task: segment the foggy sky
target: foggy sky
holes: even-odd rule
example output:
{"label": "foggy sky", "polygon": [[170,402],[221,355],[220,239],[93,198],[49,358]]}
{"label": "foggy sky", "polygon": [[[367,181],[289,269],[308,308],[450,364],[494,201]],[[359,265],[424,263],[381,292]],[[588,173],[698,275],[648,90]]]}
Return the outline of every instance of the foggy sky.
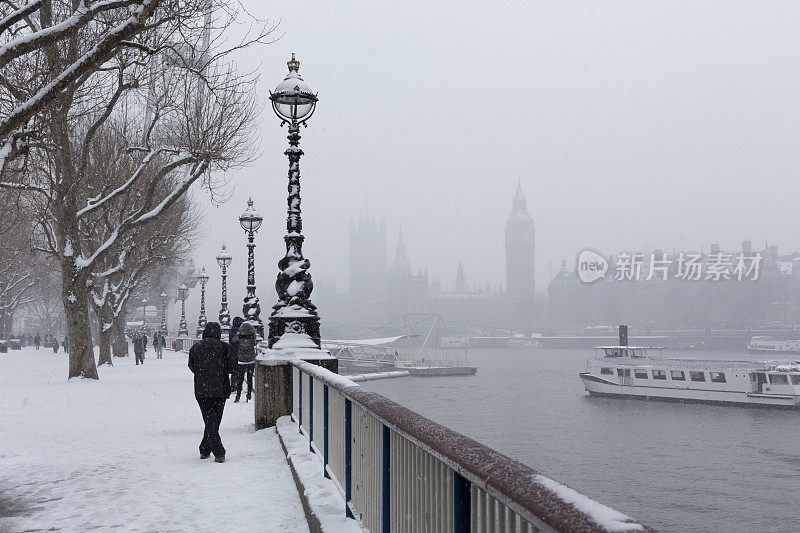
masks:
{"label": "foggy sky", "polygon": [[800,4],[788,2],[455,2],[243,2],[255,15],[280,21],[278,42],[237,55],[241,68],[260,68],[259,96],[263,104],[259,158],[254,165],[230,173],[235,189],[225,206],[207,208],[205,236],[195,260],[211,272],[209,316],[218,312],[219,270],[213,258],[224,241],[233,254],[229,297],[234,314],[240,313],[246,274],[245,238],[236,220],[251,195],[265,220],[256,240],[256,274],[264,319],[273,303],[276,263],[284,252],[287,170],[286,131],[270,111],[267,91],[283,80],[291,51],[301,62],[300,73],[321,98],[316,113],[302,133],[301,171],[305,249],[315,281],[335,279],[339,293],[348,291],[347,220],[365,212],[385,218],[389,229],[389,264],[393,261],[398,231],[402,227],[412,269],[425,269],[446,288],[453,288],[458,260],[463,261],[468,284],[505,283],[504,226],[519,177],[536,225],[537,292],[546,290],[551,260],[554,275],[563,257],[572,266],[579,250],[588,246],[603,252],[699,249],[715,242],[735,251],[746,238],[759,250],[767,239],[784,251],[800,249],[797,231],[798,107],[800,84],[797,26]]}

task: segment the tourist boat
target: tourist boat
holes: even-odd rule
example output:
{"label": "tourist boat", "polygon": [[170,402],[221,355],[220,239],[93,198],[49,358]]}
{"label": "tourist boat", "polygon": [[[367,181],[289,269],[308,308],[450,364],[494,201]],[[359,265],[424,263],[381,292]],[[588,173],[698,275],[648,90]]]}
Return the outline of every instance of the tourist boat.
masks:
{"label": "tourist boat", "polygon": [[[587,361],[587,372],[578,373],[587,391],[592,395],[654,400],[718,403],[742,405],[796,408],[800,405],[800,361],[747,361],[662,358],[661,348],[634,347],[621,345],[596,347],[595,357]],[[651,352],[657,352],[657,356],[651,356]]]}
{"label": "tourist boat", "polygon": [[522,348],[526,349],[539,348],[543,348],[543,343],[540,335],[535,334],[529,338],[521,334],[515,334],[507,340],[507,348]]}
{"label": "tourist boat", "polygon": [[440,348],[445,349],[461,349],[461,350],[469,348],[469,337],[446,337],[440,339]]}
{"label": "tourist boat", "polygon": [[800,354],[800,340],[775,340],[774,338],[766,336],[755,336],[751,338],[747,348],[750,353],[767,354]]}

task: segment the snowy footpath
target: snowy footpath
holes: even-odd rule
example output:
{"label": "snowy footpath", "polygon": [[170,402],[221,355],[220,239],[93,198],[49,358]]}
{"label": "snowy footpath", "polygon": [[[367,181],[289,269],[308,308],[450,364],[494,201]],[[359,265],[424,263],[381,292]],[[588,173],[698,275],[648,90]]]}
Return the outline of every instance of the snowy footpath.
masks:
{"label": "snowy footpath", "polygon": [[100,367],[100,380],[67,379],[67,354],[29,348],[0,355],[0,531],[85,531],[89,530],[222,532],[229,531],[309,531],[292,476],[274,428],[254,432],[252,404],[227,402],[220,432],[226,449],[226,464],[199,459],[198,446],[204,430],[201,415],[193,394],[192,375],[186,365],[188,355],[165,350],[163,360],[157,360],[150,347],[143,366],[136,366],[132,357],[114,359],[114,367]]}

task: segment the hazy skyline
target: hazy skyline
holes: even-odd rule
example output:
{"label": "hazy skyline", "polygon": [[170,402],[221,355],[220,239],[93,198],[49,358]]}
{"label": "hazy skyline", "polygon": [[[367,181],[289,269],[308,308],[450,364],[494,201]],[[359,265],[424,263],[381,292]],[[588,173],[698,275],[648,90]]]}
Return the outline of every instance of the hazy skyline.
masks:
{"label": "hazy skyline", "polygon": [[[796,97],[800,89],[794,23],[800,13],[799,4],[742,2],[666,3],[644,2],[509,3],[354,3],[346,10],[339,4],[312,2],[270,5],[248,0],[244,5],[257,16],[280,21],[277,43],[249,51],[237,58],[242,68],[260,68],[258,92],[263,106],[259,157],[254,165],[230,173],[234,190],[227,204],[207,211],[205,236],[195,258],[211,272],[210,295],[219,294],[218,271],[213,258],[224,241],[234,255],[229,293],[235,312],[244,294],[246,240],[236,220],[251,195],[265,220],[256,240],[258,290],[271,295],[279,258],[284,254],[286,175],[286,133],[268,107],[267,92],[283,79],[291,52],[301,61],[300,73],[321,98],[316,113],[301,134],[305,155],[301,163],[305,249],[315,281],[335,279],[339,292],[348,291],[347,222],[367,210],[388,223],[388,264],[392,264],[398,231],[402,227],[413,270],[425,269],[445,287],[453,286],[458,262],[462,260],[469,285],[505,284],[504,228],[518,177],[536,225],[536,291],[546,291],[551,260],[554,274],[563,258],[572,266],[579,250],[588,246],[604,252],[708,248],[712,241],[735,251],[746,238],[759,250],[767,239],[785,251],[800,248],[794,227],[799,159],[795,143],[799,115]],[[262,301],[262,318],[268,315],[271,301]],[[205,205],[207,194],[195,194]]]}

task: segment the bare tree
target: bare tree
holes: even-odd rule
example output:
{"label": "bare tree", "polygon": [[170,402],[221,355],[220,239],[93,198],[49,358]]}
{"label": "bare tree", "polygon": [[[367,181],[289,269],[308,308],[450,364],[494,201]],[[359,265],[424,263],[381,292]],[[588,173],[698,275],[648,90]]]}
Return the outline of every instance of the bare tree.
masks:
{"label": "bare tree", "polygon": [[0,338],[9,339],[14,312],[34,299],[40,277],[38,271],[38,259],[32,252],[30,237],[32,225],[24,205],[24,200],[19,194],[8,194],[0,197]]}
{"label": "bare tree", "polygon": [[[0,183],[0,188],[29,192],[36,207],[39,249],[59,261],[69,346],[69,377],[97,378],[89,325],[88,300],[97,272],[124,268],[129,239],[138,231],[147,231],[171,209],[194,184],[213,191],[218,184],[215,174],[247,161],[253,149],[251,131],[256,114],[253,96],[254,76],[236,74],[231,68],[211,67],[213,57],[208,52],[207,24],[199,24],[197,18],[207,21],[208,2],[161,2],[153,23],[138,34],[138,40],[121,42],[122,47],[91,74],[77,80],[40,114],[42,120],[36,132],[36,143],[29,145],[24,167],[14,167]],[[99,132],[112,117],[125,126],[117,132],[128,148],[118,156],[132,159],[130,174],[99,180],[92,172],[105,162],[92,162],[93,147]],[[88,25],[58,46],[43,45],[42,59],[54,67],[53,72],[65,72],[89,51],[102,29]],[[104,235],[100,239],[95,231],[98,219],[104,222]],[[269,30],[261,29],[256,38],[244,43],[260,42]],[[121,23],[107,13],[102,19],[110,18],[115,28]],[[78,38],[87,31],[91,38]]]}

